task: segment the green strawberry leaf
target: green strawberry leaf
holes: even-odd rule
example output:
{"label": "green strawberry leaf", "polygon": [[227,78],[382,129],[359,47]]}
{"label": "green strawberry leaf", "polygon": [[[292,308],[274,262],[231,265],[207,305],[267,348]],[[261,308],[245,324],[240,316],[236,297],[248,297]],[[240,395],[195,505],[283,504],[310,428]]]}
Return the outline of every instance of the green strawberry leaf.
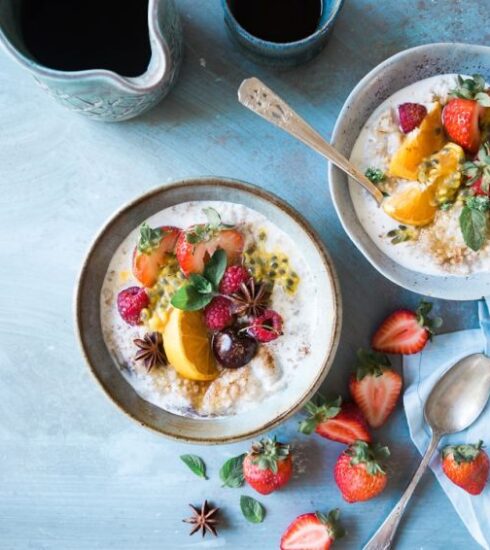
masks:
{"label": "green strawberry leaf", "polygon": [[240,487],[244,484],[243,464],[246,454],[244,454],[231,458],[224,463],[220,470],[219,474],[220,478],[223,483],[223,487],[236,488]]}
{"label": "green strawberry leaf", "polygon": [[159,228],[152,229],[145,221],[140,228],[140,235],[137,247],[138,251],[145,254],[150,254],[153,249],[159,245],[165,233]]}
{"label": "green strawberry leaf", "polygon": [[206,475],[206,467],[204,461],[197,455],[186,454],[180,456],[180,458],[196,476],[204,479],[208,479]]}
{"label": "green strawberry leaf", "polygon": [[203,275],[213,286],[214,289],[217,289],[221,280],[226,269],[227,263],[227,257],[226,252],[222,249],[217,249],[211,258],[207,263],[205,267]]}
{"label": "green strawberry leaf", "polygon": [[240,507],[242,512],[244,516],[249,522],[254,523],[262,523],[265,517],[265,509],[263,505],[259,502],[253,498],[245,495],[240,496]]}
{"label": "green strawberry leaf", "polygon": [[172,297],[171,302],[173,307],[186,311],[196,311],[202,309],[209,304],[213,296],[212,294],[201,294],[192,284],[187,284],[179,289]]}
{"label": "green strawberry leaf", "polygon": [[[487,239],[488,227],[488,223],[487,214],[481,210],[477,203],[475,202],[473,207],[469,200],[462,210],[459,218],[460,228],[465,242],[468,247],[475,251],[477,251],[483,246]],[[472,197],[473,199],[477,199],[477,197]]]}

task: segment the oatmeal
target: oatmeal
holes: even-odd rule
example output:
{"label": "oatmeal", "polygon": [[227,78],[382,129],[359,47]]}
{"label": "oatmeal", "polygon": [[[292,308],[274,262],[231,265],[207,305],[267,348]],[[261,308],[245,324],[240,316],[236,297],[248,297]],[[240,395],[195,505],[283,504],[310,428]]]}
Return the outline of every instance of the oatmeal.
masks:
{"label": "oatmeal", "polygon": [[[309,361],[313,330],[317,323],[315,280],[299,250],[290,237],[261,214],[242,205],[218,201],[184,203],[167,209],[153,216],[139,228],[135,228],[121,244],[110,263],[101,292],[101,315],[104,338],[107,346],[126,379],[145,400],[176,414],[205,417],[231,415],[254,408],[270,396],[285,390],[303,363]],[[166,364],[152,360],[156,348],[164,356]]]}
{"label": "oatmeal", "polygon": [[[385,101],[373,112],[361,132],[352,150],[351,161],[368,175],[386,196],[381,208],[363,188],[353,181],[349,182],[350,193],[358,218],[368,235],[382,251],[402,266],[418,272],[434,275],[459,275],[488,270],[490,266],[490,247],[487,237],[487,220],[490,207],[489,191],[490,175],[490,149],[487,141],[490,124],[490,101],[484,81],[479,77],[469,78],[450,74],[432,77],[415,83],[399,91]],[[470,129],[460,125],[469,117],[474,117]]]}

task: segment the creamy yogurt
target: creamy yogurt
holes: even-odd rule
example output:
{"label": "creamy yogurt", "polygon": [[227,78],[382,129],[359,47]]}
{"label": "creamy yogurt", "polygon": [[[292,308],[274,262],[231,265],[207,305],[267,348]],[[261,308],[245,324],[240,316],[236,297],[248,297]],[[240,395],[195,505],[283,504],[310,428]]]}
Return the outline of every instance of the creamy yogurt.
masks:
{"label": "creamy yogurt", "polygon": [[117,310],[116,300],[118,292],[127,287],[141,284],[132,276],[131,265],[133,250],[138,240],[139,228],[135,228],[119,246],[109,265],[101,291],[101,322],[106,345],[127,380],[141,397],[157,406],[174,413],[187,416],[224,416],[243,412],[259,405],[262,401],[275,393],[285,391],[291,379],[298,374],[299,367],[311,349],[312,337],[318,314],[316,304],[317,287],[301,252],[290,237],[260,213],[239,204],[217,201],[183,203],[166,209],[148,219],[147,223],[153,227],[168,225],[184,228],[197,223],[207,223],[203,208],[211,207],[218,211],[224,223],[235,224],[246,236],[246,248],[261,233],[267,235],[263,245],[269,251],[279,250],[289,257],[290,264],[299,276],[299,284],[294,294],[286,293],[281,286],[275,284],[271,300],[271,308],[280,313],[284,321],[284,334],[276,340],[266,345],[260,344],[258,355],[247,365],[237,369],[221,369],[218,378],[211,382],[198,382],[181,378],[171,366],[156,367],[149,372],[134,357],[136,351],[133,340],[144,335],[149,330],[142,326],[130,326],[122,320]]}
{"label": "creamy yogurt", "polygon": [[[416,240],[411,240],[394,245],[387,236],[388,231],[398,228],[399,223],[387,215],[377,204],[373,197],[357,183],[349,180],[349,190],[358,219],[366,232],[380,250],[402,266],[417,272],[432,275],[447,275],[464,276],[471,272],[488,271],[490,267],[490,245],[486,246],[477,252],[473,252],[465,244],[459,228],[459,216],[461,208],[456,206],[446,212],[439,211],[433,223],[421,229]],[[447,102],[449,91],[457,86],[457,74],[444,74],[421,80],[398,91],[380,105],[371,115],[362,130],[353,148],[350,159],[359,168],[364,172],[369,166],[387,171],[391,157],[402,143],[403,135],[398,127],[395,114],[398,105],[407,102],[424,104],[429,111],[437,100],[443,104]]]}

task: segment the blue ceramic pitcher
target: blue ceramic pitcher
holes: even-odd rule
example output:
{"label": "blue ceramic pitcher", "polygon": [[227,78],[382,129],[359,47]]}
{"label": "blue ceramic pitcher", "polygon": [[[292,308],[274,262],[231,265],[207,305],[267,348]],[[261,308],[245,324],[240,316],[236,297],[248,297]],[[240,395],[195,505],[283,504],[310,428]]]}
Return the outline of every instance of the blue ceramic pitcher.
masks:
{"label": "blue ceramic pitcher", "polygon": [[52,69],[42,65],[35,60],[28,51],[23,41],[20,29],[20,2],[16,0],[0,0],[0,42],[11,55],[32,74],[41,87],[60,103],[72,110],[102,121],[120,121],[134,117],[148,110],[164,97],[175,82],[182,59],[182,29],[174,0],[148,0],[148,28],[151,51],[151,56],[146,72],[138,77],[125,77],[106,69],[95,69],[68,72]]}

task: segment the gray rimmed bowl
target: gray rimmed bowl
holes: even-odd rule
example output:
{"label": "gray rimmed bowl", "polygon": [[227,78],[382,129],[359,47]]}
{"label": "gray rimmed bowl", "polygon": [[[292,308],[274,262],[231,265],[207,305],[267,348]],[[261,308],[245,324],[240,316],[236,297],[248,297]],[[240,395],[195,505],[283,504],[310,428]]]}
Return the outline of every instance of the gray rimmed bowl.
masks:
{"label": "gray rimmed bowl", "polygon": [[[91,246],[82,268],[76,292],[75,313],[79,341],[88,366],[110,399],[124,412],[141,424],[171,438],[199,444],[222,444],[253,437],[273,428],[300,409],[316,392],[330,370],[339,339],[341,322],[341,298],[336,274],[328,253],[317,235],[299,214],[279,198],[257,187],[235,180],[208,177],[177,182],[153,190],[130,203],[115,214],[102,229]],[[203,200],[223,200],[242,204],[261,213],[293,237],[314,275],[318,288],[318,313],[317,334],[321,335],[318,347],[312,350],[313,360],[298,367],[298,373],[287,390],[271,397],[249,412],[223,418],[194,418],[175,415],[151,404],[141,398],[123,376],[110,354],[103,339],[100,316],[100,292],[109,263],[117,248],[132,230],[152,215],[168,207],[185,202]]]}
{"label": "gray rimmed bowl", "polygon": [[[442,73],[481,74],[489,81],[490,77],[490,47],[476,45],[453,43],[439,43],[424,45],[403,51],[389,58],[366,75],[353,90],[344,104],[336,123],[332,138],[332,144],[348,158],[363,126],[373,111],[386,99],[397,91],[410,84],[422,79]],[[490,295],[490,273],[478,273],[463,277],[426,275],[408,269],[398,264],[380,250],[367,234],[357,218],[349,191],[348,177],[341,171],[330,163],[329,168],[329,181],[331,194],[336,211],[345,230],[353,242],[370,263],[383,275],[395,283],[417,293],[438,298],[454,300],[471,300]]]}

